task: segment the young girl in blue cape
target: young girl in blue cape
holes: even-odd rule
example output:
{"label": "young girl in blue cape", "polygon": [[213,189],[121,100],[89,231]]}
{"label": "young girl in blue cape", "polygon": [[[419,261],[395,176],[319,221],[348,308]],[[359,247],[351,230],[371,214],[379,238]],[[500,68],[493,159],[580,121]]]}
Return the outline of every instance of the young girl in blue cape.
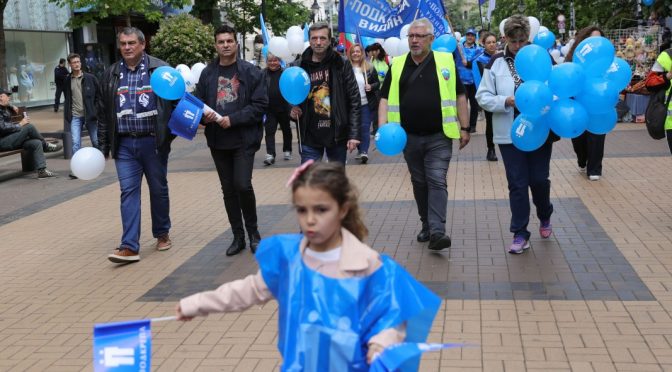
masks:
{"label": "young girl in blue cape", "polygon": [[[242,311],[254,305],[260,305],[274,298],[279,302],[279,334],[278,347],[283,359],[282,371],[367,371],[370,364],[386,347],[403,342],[425,342],[441,300],[413,278],[389,257],[382,256],[362,242],[369,233],[360,216],[356,192],[346,176],[344,167],[337,163],[313,163],[309,161],[298,168],[288,182],[292,189],[293,202],[303,234],[278,235],[262,240],[255,256],[259,265],[259,272],[243,279],[224,284],[215,290],[198,293],[181,300],[177,307],[177,317],[181,320],[189,320],[196,316],[217,312]],[[407,362],[401,370],[417,370],[419,361],[419,356]]]}

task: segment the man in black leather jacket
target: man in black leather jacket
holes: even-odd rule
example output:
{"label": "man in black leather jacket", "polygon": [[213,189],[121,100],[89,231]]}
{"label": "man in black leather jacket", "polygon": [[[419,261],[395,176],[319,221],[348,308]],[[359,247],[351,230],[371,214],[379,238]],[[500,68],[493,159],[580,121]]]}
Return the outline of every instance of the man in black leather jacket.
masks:
{"label": "man in black leather jacket", "polygon": [[360,97],[358,87],[351,64],[333,51],[330,43],[331,31],[327,23],[314,23],[309,30],[310,47],[301,56],[300,65],[310,76],[311,88],[307,99],[301,105],[292,107],[290,116],[299,122],[299,141],[302,163],[311,159],[320,161],[325,151],[329,161],[337,161],[346,164],[346,150],[353,151],[360,142]]}
{"label": "man in black leather jacket", "polygon": [[7,151],[21,149],[30,152],[33,160],[33,168],[37,170],[38,179],[54,177],[57,175],[46,168],[46,163],[44,152],[51,152],[60,150],[63,147],[59,144],[47,143],[37,129],[31,124],[29,116],[24,116],[22,120],[18,122],[12,122],[12,115],[19,112],[18,107],[10,105],[10,97],[12,93],[10,90],[0,89],[0,151]]}
{"label": "man in black leather jacket", "polygon": [[230,256],[240,253],[245,247],[245,230],[250,242],[250,250],[254,253],[261,239],[258,229],[256,207],[256,199],[252,183],[252,174],[255,152],[259,150],[263,133],[262,118],[267,109],[268,101],[266,82],[262,72],[252,64],[238,58],[238,46],[235,29],[224,24],[216,30],[214,36],[214,43],[218,56],[202,71],[194,94],[215,111],[206,112],[204,118],[206,139],[219,176],[226,211],[233,234],[233,241],[225,253]]}
{"label": "man in black leather jacket", "polygon": [[172,111],[172,102],[160,98],[150,89],[150,77],[156,68],[168,64],[145,53],[145,36],[138,28],[126,27],[118,35],[117,41],[123,59],[108,67],[101,79],[101,98],[98,102],[98,133],[99,145],[106,158],[111,154],[115,161],[121,192],[121,212],[123,233],[120,244],[114,253],[107,258],[114,263],[127,263],[139,261],[139,245],[141,221],[140,217],[141,207],[140,201],[142,178],[146,177],[149,188],[152,222],[152,234],[157,240],[155,249],[162,251],[170,249],[172,245],[169,235],[171,224],[169,213],[169,194],[167,180],[167,164],[171,143],[175,136],[171,134],[167,125]]}

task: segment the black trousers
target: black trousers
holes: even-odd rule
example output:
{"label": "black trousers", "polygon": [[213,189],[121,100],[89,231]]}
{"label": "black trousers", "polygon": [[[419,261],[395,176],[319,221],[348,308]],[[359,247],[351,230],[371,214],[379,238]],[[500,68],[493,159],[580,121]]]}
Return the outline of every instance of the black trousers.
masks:
{"label": "black trousers", "polygon": [[487,148],[490,149],[494,149],[493,134],[493,124],[492,120],[493,118],[493,113],[484,110],[484,112],[486,120],[486,138]]}
{"label": "black trousers", "polygon": [[25,150],[32,154],[32,159],[35,161],[33,165],[35,169],[42,169],[46,167],[46,162],[44,152],[46,142],[35,126],[31,124],[25,124],[19,131],[12,133],[0,138],[0,151],[5,151],[21,149]]}
{"label": "black trousers", "polygon": [[476,95],[477,87],[473,84],[464,84],[465,89],[467,97],[469,101],[470,110],[469,125],[470,129],[475,129],[476,127],[478,116],[478,112],[480,108],[476,99]]}
{"label": "black trousers", "polygon": [[672,152],[672,130],[666,130],[667,139],[668,143],[668,147],[669,147],[671,154]]}
{"label": "black trousers", "polygon": [[282,112],[278,113],[266,112],[266,120],[264,124],[265,132],[265,140],[267,153],[274,156],[276,155],[275,144],[275,135],[279,124],[282,132],[283,140],[283,152],[292,152],[292,133],[290,123],[289,112]]}
{"label": "black trousers", "polygon": [[216,149],[210,149],[212,157],[218,173],[222,190],[225,207],[231,228],[235,236],[244,236],[246,229],[248,235],[258,231],[256,207],[256,199],[252,184],[252,174],[254,159],[254,151],[248,150],[243,146],[236,149],[228,149],[224,150]]}
{"label": "black trousers", "polygon": [[585,131],[579,136],[572,139],[573,148],[577,156],[577,162],[579,167],[586,167],[588,177],[589,176],[594,175],[601,176],[602,172],[602,162],[604,154],[605,135],[598,135]]}
{"label": "black trousers", "polygon": [[55,97],[54,106],[54,111],[58,111],[59,106],[60,104],[61,96],[63,92],[63,88],[62,86],[57,84],[56,87]]}

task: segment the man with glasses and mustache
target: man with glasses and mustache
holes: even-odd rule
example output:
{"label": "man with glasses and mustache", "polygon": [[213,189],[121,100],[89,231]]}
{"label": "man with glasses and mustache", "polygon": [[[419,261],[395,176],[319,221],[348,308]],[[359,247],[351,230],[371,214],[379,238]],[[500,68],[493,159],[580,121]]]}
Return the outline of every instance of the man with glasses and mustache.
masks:
{"label": "man with glasses and mustache", "polygon": [[453,139],[459,139],[461,149],[468,144],[470,138],[465,90],[456,71],[452,54],[431,51],[430,47],[434,39],[434,27],[428,19],[422,18],[411,23],[408,34],[410,53],[395,58],[383,84],[382,93],[378,114],[380,123],[392,122],[401,123],[408,136],[404,155],[411,177],[415,199],[422,224],[422,228],[417,237],[418,242],[429,242],[429,250],[440,250],[451,247],[451,239],[445,232],[448,193],[446,178],[451,157]]}

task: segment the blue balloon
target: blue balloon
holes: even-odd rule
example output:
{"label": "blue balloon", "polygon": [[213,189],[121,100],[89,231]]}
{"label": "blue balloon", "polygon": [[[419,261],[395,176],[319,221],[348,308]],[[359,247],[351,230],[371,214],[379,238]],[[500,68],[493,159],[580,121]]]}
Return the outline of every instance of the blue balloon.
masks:
{"label": "blue balloon", "polygon": [[615,55],[615,50],[613,45],[609,39],[601,36],[592,36],[580,42],[574,51],[573,58],[573,62],[582,65],[584,72],[587,76],[602,76],[607,70],[613,62]]}
{"label": "blue balloon", "polygon": [[550,106],[553,100],[553,95],[549,87],[541,81],[530,80],[523,83],[515,92],[515,102],[516,106],[521,113],[525,114],[530,118],[535,118],[541,116],[550,110]]}
{"label": "blue balloon", "polygon": [[628,86],[631,80],[632,76],[632,71],[630,65],[624,60],[620,58],[616,57],[613,61],[611,65],[608,69],[605,76],[606,79],[613,88],[619,92],[624,89]]}
{"label": "blue balloon", "polygon": [[389,156],[395,156],[402,152],[406,144],[407,138],[406,133],[399,123],[388,123],[380,127],[376,133],[375,137],[376,148],[383,154]]}
{"label": "blue balloon", "polygon": [[179,71],[169,66],[162,66],[155,69],[150,78],[150,84],[154,93],[161,98],[169,100],[176,100],[182,98],[186,90],[186,87],[184,79]]}
{"label": "blue balloon", "polygon": [[432,50],[437,51],[443,51],[451,53],[455,50],[457,46],[457,42],[454,36],[450,35],[444,34],[435,39],[432,45]]}
{"label": "blue balloon", "polygon": [[303,102],[308,96],[310,88],[310,80],[308,75],[301,67],[293,66],[283,71],[279,81],[279,85],[281,94],[289,104],[297,105]]}
{"label": "blue balloon", "polygon": [[534,151],[543,145],[546,141],[548,137],[550,129],[544,117],[531,118],[524,114],[519,114],[513,122],[511,129],[511,136],[513,145],[522,151]]}
{"label": "blue balloon", "polygon": [[547,50],[537,45],[531,44],[520,49],[516,55],[514,62],[515,68],[520,77],[523,81],[535,80],[542,81],[546,81],[552,69],[551,58]]}
{"label": "blue balloon", "polygon": [[581,91],[584,78],[583,68],[579,65],[571,62],[567,62],[554,66],[550,74],[548,82],[549,87],[553,93],[560,98],[576,97]]}
{"label": "blue balloon", "polygon": [[607,80],[599,78],[589,78],[584,81],[581,93],[576,96],[576,100],[580,102],[589,113],[594,114],[605,113],[611,111],[616,105],[618,101],[618,95],[619,91],[612,87]]}
{"label": "blue balloon", "polygon": [[551,130],[559,136],[566,138],[574,138],[579,136],[586,130],[589,118],[586,110],[580,103],[572,99],[565,98],[555,101],[551,107],[548,117],[550,124]]}
{"label": "blue balloon", "polygon": [[606,134],[615,128],[618,119],[617,115],[617,111],[614,107],[613,109],[605,113],[595,114],[589,114],[589,119],[587,127],[588,131],[594,134]]}
{"label": "blue balloon", "polygon": [[549,30],[545,30],[537,33],[537,34],[534,38],[534,39],[533,43],[542,47],[546,49],[552,48],[555,44],[555,39],[556,41],[555,35]]}
{"label": "blue balloon", "polygon": [[643,0],[644,5],[649,6],[654,5],[652,4],[656,1],[652,0]]}

